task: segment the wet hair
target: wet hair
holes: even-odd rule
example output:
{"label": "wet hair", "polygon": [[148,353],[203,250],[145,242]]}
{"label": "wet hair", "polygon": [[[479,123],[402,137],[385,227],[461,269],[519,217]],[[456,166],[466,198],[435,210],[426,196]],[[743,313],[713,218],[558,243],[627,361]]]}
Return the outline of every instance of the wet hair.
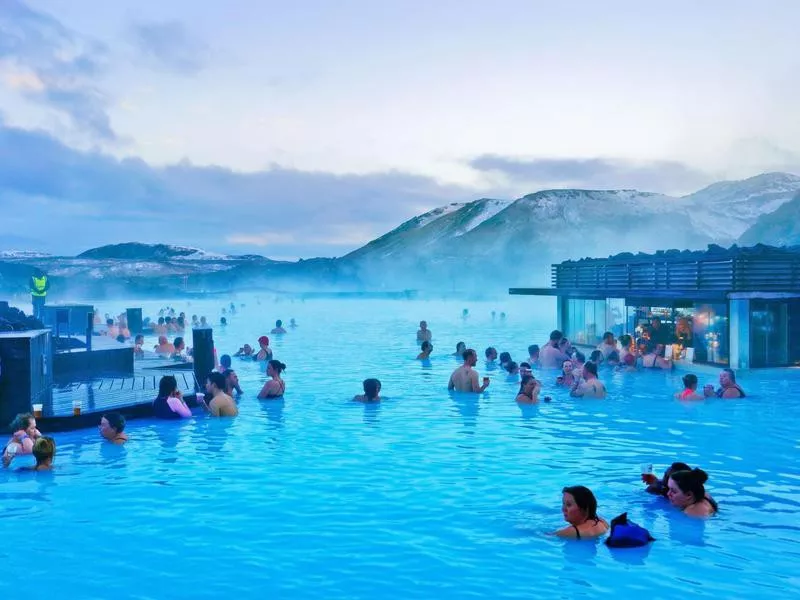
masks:
{"label": "wet hair", "polygon": [[463,360],[466,361],[469,357],[474,355],[477,359],[477,354],[475,350],[473,349],[467,349],[463,351],[462,356]]}
{"label": "wet hair", "polygon": [[227,354],[225,354],[220,357],[220,365],[228,369],[231,367],[232,361],[231,356]]}
{"label": "wet hair", "polygon": [[126,423],[125,419],[120,413],[116,412],[113,412],[102,415],[107,421],[110,427],[117,431],[118,433],[124,431]]}
{"label": "wet hair", "polygon": [[124,343],[126,339],[124,335],[123,334],[119,334],[115,338],[117,342]]}
{"label": "wet hair", "polygon": [[490,355],[490,354],[498,352],[496,350],[496,348],[489,346],[491,347],[487,347],[485,351],[485,357],[488,359]]}
{"label": "wet hair", "polygon": [[42,436],[35,441],[33,446],[32,453],[36,460],[37,466],[49,459],[51,460],[55,457],[56,451],[56,446],[55,441],[52,437]]}
{"label": "wet hair", "polygon": [[709,479],[707,474],[703,469],[696,468],[689,470],[678,470],[674,471],[670,474],[670,478],[675,482],[681,491],[685,494],[691,493],[697,503],[701,501],[706,497],[704,483]]}
{"label": "wet hair", "polygon": [[157,322],[159,325],[163,325],[165,322],[165,318],[163,317],[159,317]]}
{"label": "wet hair", "polygon": [[421,345],[421,350],[424,351],[428,350],[432,350],[432,345],[430,342],[426,341],[423,341]]}
{"label": "wet hair", "polygon": [[528,350],[529,356],[537,354],[540,352],[540,348],[537,344],[533,344],[533,345],[528,346]]}
{"label": "wet hair", "polygon": [[557,330],[553,330],[550,335],[549,337],[550,341],[559,341],[563,338],[563,334],[561,331]]}
{"label": "wet hair", "polygon": [[144,341],[144,336],[141,334],[137,334],[135,337],[135,343],[143,343]]}
{"label": "wet hair", "polygon": [[535,381],[535,378],[531,375],[523,375],[520,381],[520,388],[518,394],[518,395],[523,394],[525,386],[532,381]]}
{"label": "wet hair", "polygon": [[378,379],[372,378],[363,380],[363,388],[365,395],[368,400],[373,400],[378,397],[381,387],[381,383]]}
{"label": "wet hair", "polygon": [[268,360],[268,365],[272,367],[274,371],[276,371],[279,375],[282,371],[286,370],[286,365],[278,360]]}
{"label": "wet hair", "polygon": [[590,361],[595,363],[602,362],[603,360],[603,355],[602,351],[598,350],[593,350],[590,356]]}
{"label": "wet hair", "polygon": [[522,362],[519,366],[520,369],[531,369],[531,367],[530,363],[526,362]]}
{"label": "wet hair", "polygon": [[106,321],[106,325],[110,327],[114,325],[114,320],[110,318],[109,317]]}
{"label": "wet hair", "polygon": [[619,341],[623,348],[624,347],[629,347],[632,341],[632,337],[628,334],[623,334],[623,335],[619,337]]}
{"label": "wet hair", "polygon": [[[459,350],[462,346],[466,351],[466,344],[463,342],[458,342],[456,346],[456,352],[459,352]],[[464,351],[465,350],[461,350],[462,354]]]}
{"label": "wet hair", "polygon": [[513,361],[508,361],[510,362],[505,363],[504,367],[506,371],[510,374],[514,374],[515,371],[518,371],[518,367],[517,363]]}
{"label": "wet hair", "polygon": [[619,362],[620,358],[620,357],[619,353],[615,350],[614,350],[609,353],[609,354],[606,360],[609,361]]}
{"label": "wet hair", "polygon": [[185,325],[185,321],[183,316],[179,316],[177,319],[177,323],[182,329]]}
{"label": "wet hair", "polygon": [[227,319],[225,317],[221,317],[220,320],[220,324],[222,325],[226,325],[227,323]]}
{"label": "wet hair", "polygon": [[222,373],[216,372],[212,372],[207,375],[207,381],[219,389],[224,391],[226,389],[225,378]]}
{"label": "wet hair", "polygon": [[722,371],[728,374],[730,378],[732,383],[736,383],[736,378],[734,370],[729,368],[723,368]]}
{"label": "wet hair", "polygon": [[177,351],[178,346],[184,344],[184,338],[179,336],[174,339],[173,345],[176,349]]}
{"label": "wet hair", "polygon": [[586,362],[584,365],[584,369],[596,377],[597,375],[597,367],[596,363],[589,361],[591,362]]}
{"label": "wet hair", "polygon": [[614,336],[614,335],[612,332],[608,331],[605,332],[604,332],[602,337],[604,341],[605,340],[610,337],[612,340]]}
{"label": "wet hair", "polygon": [[232,369],[230,368],[226,368],[222,373],[223,378],[227,381],[231,374],[235,373],[236,372]]}
{"label": "wet hair", "polygon": [[21,413],[16,416],[9,426],[12,432],[26,429],[30,426],[30,421],[36,417],[31,413]]}
{"label": "wet hair", "polygon": [[582,352],[578,351],[576,351],[574,355],[574,359],[578,360],[579,362],[584,363],[586,360],[585,356]]}
{"label": "wet hair", "polygon": [[278,319],[276,322],[276,328],[278,328],[282,327],[282,320]]}
{"label": "wet hair", "polygon": [[687,389],[691,388],[697,385],[698,379],[696,375],[690,373],[683,376],[682,380],[685,387]]}
{"label": "wet hair", "polygon": [[160,379],[159,386],[159,397],[169,397],[178,387],[176,378],[172,375],[165,375]]}
{"label": "wet hair", "polygon": [[599,521],[597,514],[597,501],[592,491],[584,486],[570,486],[562,489],[562,493],[566,493],[571,495],[579,509],[585,514],[587,519]]}
{"label": "wet hair", "polygon": [[565,363],[570,362],[571,364],[572,360],[568,358],[563,361],[562,360],[561,367],[563,371],[564,365]]}

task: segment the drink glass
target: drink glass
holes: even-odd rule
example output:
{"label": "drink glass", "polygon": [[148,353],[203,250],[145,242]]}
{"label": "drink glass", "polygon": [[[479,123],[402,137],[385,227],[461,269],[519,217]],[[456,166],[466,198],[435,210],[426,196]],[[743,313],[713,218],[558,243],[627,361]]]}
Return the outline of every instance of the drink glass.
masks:
{"label": "drink glass", "polygon": [[74,401],[73,402],[73,416],[80,416],[81,412],[82,404],[80,400],[76,400]]}
{"label": "drink glass", "polygon": [[39,403],[32,405],[33,413],[34,417],[36,418],[40,418],[42,417],[42,413],[43,405]]}
{"label": "drink glass", "polygon": [[483,384],[485,385],[489,384],[490,378],[485,376],[483,378]]}

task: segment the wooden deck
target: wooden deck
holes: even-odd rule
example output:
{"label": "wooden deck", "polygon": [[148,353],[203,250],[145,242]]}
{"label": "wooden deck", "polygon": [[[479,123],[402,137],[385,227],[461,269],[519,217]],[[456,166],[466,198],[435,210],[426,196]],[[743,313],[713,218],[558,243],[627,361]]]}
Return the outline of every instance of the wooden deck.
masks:
{"label": "wooden deck", "polygon": [[[41,430],[60,431],[96,426],[102,413],[112,411],[119,412],[129,418],[150,416],[152,403],[157,395],[160,378],[166,375],[175,375],[179,389],[187,396],[195,393],[197,385],[191,363],[183,363],[151,355],[134,362],[134,372],[129,374],[111,373],[96,374],[76,380],[56,382],[52,387],[50,401],[44,403]],[[74,416],[73,405],[78,400],[81,405],[81,416]]]}

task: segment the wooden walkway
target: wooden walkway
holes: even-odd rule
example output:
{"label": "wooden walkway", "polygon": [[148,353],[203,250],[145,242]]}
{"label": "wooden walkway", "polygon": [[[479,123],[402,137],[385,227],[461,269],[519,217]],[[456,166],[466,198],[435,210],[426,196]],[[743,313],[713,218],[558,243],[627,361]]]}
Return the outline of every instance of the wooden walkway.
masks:
{"label": "wooden walkway", "polygon": [[[82,379],[55,383],[52,388],[51,399],[43,405],[43,428],[50,431],[80,428],[98,424],[102,412],[116,411],[131,417],[147,415],[158,392],[160,379],[166,375],[173,375],[176,379],[180,390],[186,395],[194,394],[197,388],[197,382],[190,363],[183,363],[152,356],[135,361],[133,374],[93,374]],[[81,417],[74,416],[73,406],[76,401],[81,403]]]}

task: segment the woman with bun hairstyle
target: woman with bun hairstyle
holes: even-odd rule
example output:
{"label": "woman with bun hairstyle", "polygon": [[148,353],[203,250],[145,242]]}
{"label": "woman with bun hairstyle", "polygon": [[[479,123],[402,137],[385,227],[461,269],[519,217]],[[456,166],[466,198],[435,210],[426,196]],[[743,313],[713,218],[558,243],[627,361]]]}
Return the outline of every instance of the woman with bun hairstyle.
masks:
{"label": "woman with bun hairstyle", "polygon": [[712,497],[707,495],[704,486],[709,477],[703,469],[696,468],[691,470],[675,471],[670,474],[667,486],[667,497],[673,505],[679,508],[686,514],[693,517],[707,517],[716,513],[719,507]]}
{"label": "woman with bun hairstyle", "polygon": [[271,378],[267,381],[258,395],[258,399],[270,399],[282,397],[285,392],[285,382],[281,379],[280,375],[286,368],[285,364],[277,360],[269,360],[267,363],[267,375]]}
{"label": "woman with bun hairstyle", "polygon": [[684,391],[675,394],[675,398],[682,401],[699,400],[704,400],[704,397],[698,394],[697,391],[698,379],[696,375],[690,373],[683,376],[682,380],[684,385]]}

